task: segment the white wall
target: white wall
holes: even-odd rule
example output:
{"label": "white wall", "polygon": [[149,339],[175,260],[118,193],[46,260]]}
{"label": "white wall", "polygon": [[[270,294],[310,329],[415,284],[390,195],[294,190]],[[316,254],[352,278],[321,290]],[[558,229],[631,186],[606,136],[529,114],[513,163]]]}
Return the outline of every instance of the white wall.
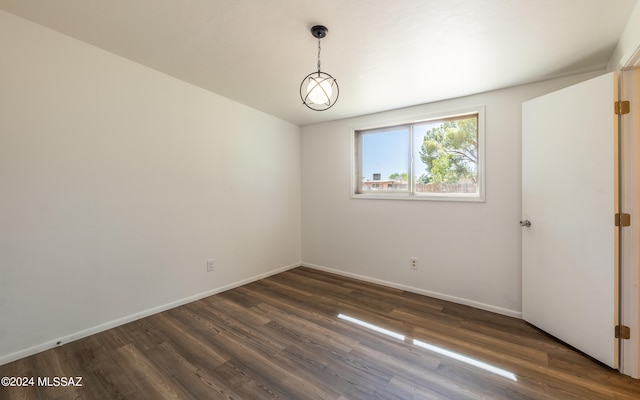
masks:
{"label": "white wall", "polygon": [[[519,220],[521,211],[521,102],[593,77],[605,71],[584,74],[457,99],[338,121],[302,127],[302,256],[303,264],[450,300],[518,317],[521,310],[521,245]],[[486,203],[351,199],[350,194],[350,180],[352,156],[352,128],[441,112],[446,112],[480,105],[486,105]],[[418,271],[409,268],[409,257],[418,257]]]}
{"label": "white wall", "polygon": [[[86,44],[0,11],[0,228],[0,364],[52,346],[58,340],[67,341],[211,292],[300,264],[300,128]],[[216,259],[216,272],[206,273],[206,259]]]}
{"label": "white wall", "polygon": [[626,67],[630,67],[637,66],[640,61],[640,2],[638,2],[631,14],[625,28],[609,61],[608,66],[608,71],[615,71],[620,70]]}

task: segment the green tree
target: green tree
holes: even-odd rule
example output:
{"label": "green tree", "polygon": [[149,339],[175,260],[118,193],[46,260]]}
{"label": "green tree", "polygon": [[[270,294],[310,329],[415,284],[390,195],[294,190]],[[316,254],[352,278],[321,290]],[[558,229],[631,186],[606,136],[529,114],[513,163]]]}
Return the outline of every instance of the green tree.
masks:
{"label": "green tree", "polygon": [[456,183],[461,180],[468,179],[475,183],[477,179],[477,156],[478,152],[477,129],[477,118],[472,118],[453,120],[444,122],[438,126],[427,131],[424,137],[419,157],[426,166],[426,172],[418,179],[422,183]]}
{"label": "green tree", "polygon": [[408,173],[405,172],[401,173],[400,173],[397,172],[390,175],[389,174],[389,179],[397,180],[398,179],[405,182],[408,181]]}

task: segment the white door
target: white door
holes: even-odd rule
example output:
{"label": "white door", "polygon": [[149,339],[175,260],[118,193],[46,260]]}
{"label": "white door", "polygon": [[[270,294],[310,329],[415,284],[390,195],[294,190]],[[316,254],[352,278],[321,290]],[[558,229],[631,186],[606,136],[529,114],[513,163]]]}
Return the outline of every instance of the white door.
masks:
{"label": "white door", "polygon": [[617,208],[618,195],[617,160],[618,140],[617,117],[614,113],[614,102],[617,97],[617,78],[614,72],[523,103],[522,128],[522,218],[531,222],[531,226],[522,228],[522,263],[523,319],[600,361],[614,368],[618,368],[618,341],[613,335],[618,316],[618,284],[617,279],[618,241],[614,218]]}

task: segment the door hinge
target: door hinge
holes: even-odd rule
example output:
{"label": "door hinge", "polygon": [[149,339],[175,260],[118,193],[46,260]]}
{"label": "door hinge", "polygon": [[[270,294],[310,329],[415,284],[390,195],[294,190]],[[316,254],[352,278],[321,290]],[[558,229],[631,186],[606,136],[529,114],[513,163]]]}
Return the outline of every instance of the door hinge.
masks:
{"label": "door hinge", "polygon": [[631,225],[631,218],[630,214],[624,213],[616,213],[615,216],[615,226],[627,227]]}
{"label": "door hinge", "polygon": [[616,115],[620,115],[627,114],[630,112],[630,102],[628,101],[617,101],[615,102],[614,103],[614,112]]}
{"label": "door hinge", "polygon": [[621,325],[617,325],[615,328],[615,338],[628,339],[630,339],[630,328],[627,326]]}

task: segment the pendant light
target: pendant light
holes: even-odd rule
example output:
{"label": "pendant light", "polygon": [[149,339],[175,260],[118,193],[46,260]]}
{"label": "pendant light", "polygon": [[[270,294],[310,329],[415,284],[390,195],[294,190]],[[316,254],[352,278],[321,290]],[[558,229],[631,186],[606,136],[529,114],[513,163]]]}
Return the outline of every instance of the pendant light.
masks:
{"label": "pendant light", "polygon": [[314,37],[318,39],[318,49],[317,72],[312,72],[304,78],[300,86],[300,95],[303,102],[308,108],[317,111],[323,111],[328,109],[334,105],[339,95],[339,88],[336,80],[329,73],[321,72],[320,63],[320,53],[321,51],[320,40],[326,36],[328,30],[325,26],[319,25],[311,27],[311,32]]}

